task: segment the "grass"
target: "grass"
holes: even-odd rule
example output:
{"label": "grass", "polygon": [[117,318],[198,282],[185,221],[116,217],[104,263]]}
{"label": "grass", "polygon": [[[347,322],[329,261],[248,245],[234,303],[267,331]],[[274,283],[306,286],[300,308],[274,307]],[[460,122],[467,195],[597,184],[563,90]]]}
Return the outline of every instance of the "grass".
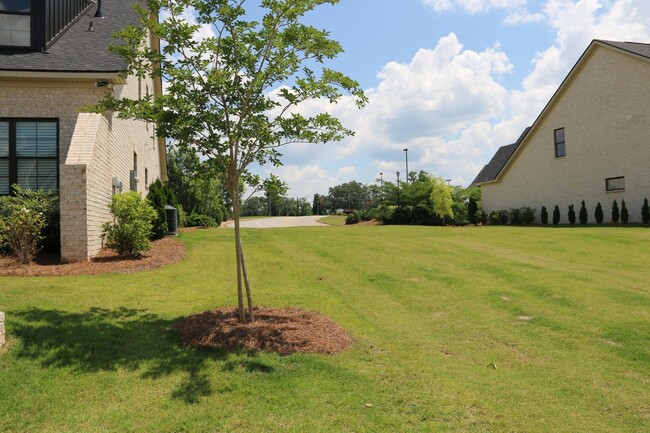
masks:
{"label": "grass", "polygon": [[235,302],[232,231],[223,229],[188,232],[181,236],[187,247],[187,260],[175,265],[139,274],[28,278],[0,277],[0,310],[6,311],[9,344],[0,350],[0,432],[184,432],[243,431],[466,432],[645,432],[650,422],[650,254],[650,230],[641,228],[581,227],[570,229],[495,227],[483,228],[350,226],[243,231],[255,300],[263,305],[300,307],[324,312],[350,331],[355,340],[353,348],[336,356],[252,354],[199,351],[178,346],[170,329],[181,316]]}
{"label": "grass", "polygon": [[319,219],[320,222],[330,225],[336,226],[340,226],[345,225],[346,217],[348,216],[344,215],[331,215],[329,216],[325,216]]}

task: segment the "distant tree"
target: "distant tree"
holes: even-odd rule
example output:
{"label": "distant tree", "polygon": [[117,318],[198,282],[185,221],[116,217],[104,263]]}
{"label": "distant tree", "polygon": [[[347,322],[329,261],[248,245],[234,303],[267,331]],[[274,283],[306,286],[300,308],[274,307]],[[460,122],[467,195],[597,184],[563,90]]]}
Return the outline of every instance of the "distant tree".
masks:
{"label": "distant tree", "polygon": [[574,209],[574,205],[572,204],[573,205],[569,205],[568,217],[570,224],[574,225],[576,221],[576,214]]}
{"label": "distant tree", "polygon": [[289,189],[286,183],[272,173],[269,178],[265,179],[262,183],[262,188],[265,194],[268,204],[269,202],[268,212],[268,216],[281,215],[280,207],[283,200],[284,200]]}
{"label": "distant tree", "polygon": [[604,214],[600,202],[598,202],[596,207],[595,210],[595,219],[598,225],[602,223],[604,218]]}
{"label": "distant tree", "polygon": [[619,210],[618,205],[616,200],[614,200],[612,205],[612,209],[611,218],[613,223],[618,223],[619,219]]}
{"label": "distant tree", "polygon": [[588,219],[588,215],[584,200],[582,200],[581,205],[581,207],[579,213],[579,220],[582,225],[588,224],[587,223]]}
{"label": "distant tree", "polygon": [[250,197],[242,203],[241,212],[241,216],[267,216],[269,213],[268,199],[264,197],[258,196]]}
{"label": "distant tree", "polygon": [[648,199],[646,198],[645,197],[644,202],[644,203],[642,207],[642,221],[645,225],[646,224],[650,223],[650,207],[648,203]]}
{"label": "distant tree", "polygon": [[558,205],[555,205],[553,213],[553,225],[558,225],[560,221],[560,210]]}
{"label": "distant tree", "polygon": [[545,225],[549,224],[548,223],[548,215],[547,208],[544,206],[542,206],[541,211],[541,216],[540,214],[542,224]]}
{"label": "distant tree", "polygon": [[629,212],[627,208],[624,200],[622,200],[621,205],[621,221],[623,224],[627,224],[629,220]]}

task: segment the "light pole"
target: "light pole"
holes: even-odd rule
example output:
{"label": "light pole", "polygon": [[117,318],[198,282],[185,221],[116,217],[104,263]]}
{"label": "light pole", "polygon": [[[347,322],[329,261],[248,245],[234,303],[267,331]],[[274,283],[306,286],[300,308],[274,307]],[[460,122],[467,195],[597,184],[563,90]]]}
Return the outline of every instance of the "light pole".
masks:
{"label": "light pole", "polygon": [[406,178],[406,183],[408,184],[409,173],[408,164],[408,148],[404,148],[403,151],[405,152],[406,170],[406,174],[405,172]]}
{"label": "light pole", "polygon": [[383,201],[383,172],[380,172],[380,201]]}
{"label": "light pole", "polygon": [[397,180],[397,204],[399,209],[401,207],[400,202],[400,178],[399,180],[400,172],[398,171],[396,172]]}

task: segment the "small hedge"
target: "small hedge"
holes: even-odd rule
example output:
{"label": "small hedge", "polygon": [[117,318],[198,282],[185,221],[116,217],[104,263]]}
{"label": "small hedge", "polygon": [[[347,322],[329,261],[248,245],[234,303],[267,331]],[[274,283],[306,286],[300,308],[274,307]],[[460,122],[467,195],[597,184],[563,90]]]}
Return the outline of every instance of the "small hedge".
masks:
{"label": "small hedge", "polygon": [[152,221],[156,216],[156,212],[152,206],[136,192],[131,191],[113,195],[109,208],[115,219],[115,223],[105,223],[102,227],[102,236],[108,247],[114,249],[119,255],[136,258],[141,257],[143,252],[150,250],[151,244],[149,240],[153,229]]}

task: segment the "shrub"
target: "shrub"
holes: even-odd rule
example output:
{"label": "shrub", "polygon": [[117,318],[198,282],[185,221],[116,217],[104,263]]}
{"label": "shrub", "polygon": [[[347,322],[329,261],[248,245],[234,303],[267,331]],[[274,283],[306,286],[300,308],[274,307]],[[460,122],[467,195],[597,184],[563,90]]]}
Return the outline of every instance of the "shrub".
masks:
{"label": "shrub", "polygon": [[541,216],[540,214],[541,221],[543,225],[547,225],[548,223],[548,215],[547,208],[544,206],[542,206],[541,211]]}
{"label": "shrub", "polygon": [[477,213],[479,209],[478,210],[478,205],[475,199],[473,197],[469,199],[468,204],[468,214],[469,222],[472,224],[477,225],[478,223]]}
{"label": "shrub", "polygon": [[30,263],[38,250],[42,237],[41,233],[46,224],[45,216],[40,212],[27,208],[14,208],[10,210],[8,215],[0,220],[0,233],[7,245],[10,251],[16,256],[20,263],[25,264]]}
{"label": "shrub", "polygon": [[623,224],[627,224],[629,220],[629,213],[624,200],[622,200],[621,205],[621,221]]}
{"label": "shrub", "polygon": [[151,246],[149,240],[152,230],[152,221],[156,216],[156,212],[147,200],[143,199],[139,193],[131,191],[113,195],[109,208],[115,219],[115,223],[105,223],[102,227],[102,236],[108,247],[113,249],[120,255],[137,258],[141,257],[143,252],[149,250]]}
{"label": "shrub", "polygon": [[508,218],[511,225],[521,225],[522,223],[521,218],[520,209],[510,209],[508,213]]}
{"label": "shrub", "polygon": [[575,224],[576,220],[576,214],[574,209],[574,205],[572,204],[573,205],[569,205],[568,218],[569,221],[571,225]]}
{"label": "shrub", "polygon": [[508,221],[508,212],[504,210],[500,210],[496,211],[491,211],[489,215],[488,216],[488,221],[490,225],[506,225]]}
{"label": "shrub", "polygon": [[353,213],[348,214],[345,220],[345,224],[347,225],[352,224],[356,224],[360,222],[360,218],[358,214],[353,212]]}
{"label": "shrub", "polygon": [[553,213],[553,225],[558,225],[560,221],[560,213],[559,206],[557,205],[555,205]]}
{"label": "shrub", "polygon": [[[42,214],[44,218],[44,225],[41,231],[41,240],[38,247],[49,252],[58,253],[60,249],[60,210],[58,193],[41,190],[29,190],[23,189],[17,185],[12,185],[14,196],[0,196],[0,219],[6,218],[16,209],[27,209],[34,212]],[[9,250],[8,244],[2,242],[2,236],[0,236],[0,252]]]}
{"label": "shrub", "polygon": [[614,200],[612,205],[612,209],[611,218],[613,223],[617,223],[619,220],[619,210],[618,205],[616,200]]}
{"label": "shrub", "polygon": [[588,224],[587,223],[588,219],[588,215],[585,204],[584,200],[582,200],[581,205],[581,207],[579,213],[579,220],[582,225]]}
{"label": "shrub", "polygon": [[523,207],[520,209],[521,221],[522,219],[522,224],[526,225],[529,224],[533,224],[535,220],[535,215],[536,209],[533,209],[529,207]]}
{"label": "shrub", "polygon": [[213,218],[209,216],[197,213],[193,213],[186,217],[186,226],[189,227],[205,226],[210,227],[216,227],[220,224]]}
{"label": "shrub", "polygon": [[598,202],[596,207],[595,210],[595,217],[597,224],[601,224],[603,220],[604,216],[604,214],[600,202]]}
{"label": "shrub", "polygon": [[646,224],[650,223],[650,207],[648,203],[648,199],[646,198],[645,197],[644,202],[644,203],[642,207],[642,221],[645,225]]}
{"label": "shrub", "polygon": [[147,196],[147,200],[154,209],[156,214],[152,220],[152,232],[151,239],[160,239],[164,237],[169,230],[165,208],[166,205],[177,206],[176,200],[174,195],[170,188],[158,179],[149,186],[149,191]]}

